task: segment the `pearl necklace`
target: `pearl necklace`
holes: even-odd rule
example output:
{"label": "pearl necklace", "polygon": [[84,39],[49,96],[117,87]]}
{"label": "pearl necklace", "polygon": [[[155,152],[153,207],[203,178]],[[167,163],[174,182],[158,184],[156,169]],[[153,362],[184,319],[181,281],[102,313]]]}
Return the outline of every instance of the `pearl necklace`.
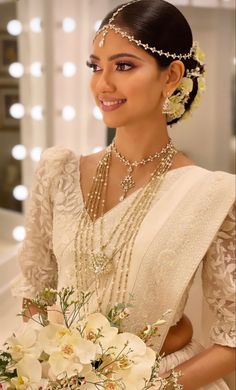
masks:
{"label": "pearl necklace", "polygon": [[[78,217],[78,225],[75,237],[74,243],[76,283],[77,295],[82,291],[95,291],[98,308],[102,312],[102,306],[106,292],[109,296],[109,302],[121,302],[125,301],[127,292],[128,278],[130,269],[133,246],[141,224],[151,206],[160,185],[165,175],[171,167],[174,157],[177,152],[173,145],[169,145],[167,149],[166,155],[162,157],[160,162],[152,174],[148,184],[141,188],[135,195],[130,204],[125,210],[109,232],[107,239],[104,241],[104,210],[111,158],[112,148],[108,147],[103,157],[99,163],[93,181],[85,206],[81,211]],[[85,310],[90,313],[89,303]]]}
{"label": "pearl necklace", "polygon": [[111,145],[111,149],[114,153],[114,154],[124,165],[128,167],[127,171],[127,175],[122,179],[120,183],[121,189],[123,192],[122,196],[119,198],[120,202],[124,200],[128,192],[131,188],[135,187],[136,184],[133,175],[134,168],[137,167],[143,166],[150,162],[153,162],[155,159],[160,158],[167,153],[170,148],[173,147],[171,140],[169,140],[169,143],[158,152],[143,159],[138,161],[136,160],[132,162],[129,160],[118,151],[115,144],[115,140],[114,139]]}

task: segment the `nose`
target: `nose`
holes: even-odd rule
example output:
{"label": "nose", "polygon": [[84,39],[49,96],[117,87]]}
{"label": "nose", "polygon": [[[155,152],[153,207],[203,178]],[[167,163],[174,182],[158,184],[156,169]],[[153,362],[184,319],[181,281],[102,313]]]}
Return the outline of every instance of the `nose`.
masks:
{"label": "nose", "polygon": [[107,72],[103,71],[97,76],[96,81],[96,83],[95,88],[97,93],[112,92],[114,92],[116,89],[114,82],[112,79],[112,75],[111,75]]}

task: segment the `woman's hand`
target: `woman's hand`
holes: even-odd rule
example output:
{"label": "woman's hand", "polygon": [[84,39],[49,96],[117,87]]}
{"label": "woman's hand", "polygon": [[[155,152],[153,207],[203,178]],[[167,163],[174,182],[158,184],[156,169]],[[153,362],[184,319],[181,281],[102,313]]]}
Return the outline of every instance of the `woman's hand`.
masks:
{"label": "woman's hand", "polygon": [[[187,361],[174,368],[175,371],[181,371],[182,375],[179,380],[178,383],[183,385],[184,390],[196,390],[213,382],[224,377],[235,369],[236,357],[236,352],[235,348],[228,347],[214,344],[214,345],[206,349]],[[159,375],[163,378],[166,378],[171,373],[169,372]]]}
{"label": "woman's hand", "polygon": [[32,316],[38,314],[42,314],[46,315],[47,314],[46,311],[42,310],[41,310],[35,305],[34,305],[30,299],[25,298],[24,297],[22,306],[24,315],[23,316],[23,320],[24,322],[28,322]]}

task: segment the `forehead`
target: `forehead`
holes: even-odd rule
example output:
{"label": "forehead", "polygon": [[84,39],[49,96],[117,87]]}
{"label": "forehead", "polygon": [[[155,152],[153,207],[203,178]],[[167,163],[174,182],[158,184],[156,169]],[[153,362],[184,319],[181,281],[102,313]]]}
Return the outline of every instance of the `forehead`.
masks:
{"label": "forehead", "polygon": [[127,37],[122,37],[119,33],[115,33],[115,32],[111,30],[106,34],[105,41],[103,47],[100,47],[99,44],[101,41],[103,36],[102,33],[98,34],[94,41],[92,45],[91,54],[92,54],[102,59],[105,59],[109,57],[118,53],[128,53],[134,55],[138,57],[143,61],[151,63],[156,64],[155,60],[148,52],[143,49],[139,47],[134,43],[129,41]]}

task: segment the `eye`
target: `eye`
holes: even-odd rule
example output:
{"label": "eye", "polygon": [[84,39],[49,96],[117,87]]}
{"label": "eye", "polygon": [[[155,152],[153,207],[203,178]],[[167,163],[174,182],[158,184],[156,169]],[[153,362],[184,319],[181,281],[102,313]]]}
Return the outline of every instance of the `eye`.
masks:
{"label": "eye", "polygon": [[116,64],[117,66],[117,70],[122,71],[128,71],[133,69],[134,67],[134,65],[130,63],[124,62],[120,62]]}
{"label": "eye", "polygon": [[86,64],[89,68],[91,68],[93,72],[96,72],[100,70],[101,69],[97,64],[87,61]]}

